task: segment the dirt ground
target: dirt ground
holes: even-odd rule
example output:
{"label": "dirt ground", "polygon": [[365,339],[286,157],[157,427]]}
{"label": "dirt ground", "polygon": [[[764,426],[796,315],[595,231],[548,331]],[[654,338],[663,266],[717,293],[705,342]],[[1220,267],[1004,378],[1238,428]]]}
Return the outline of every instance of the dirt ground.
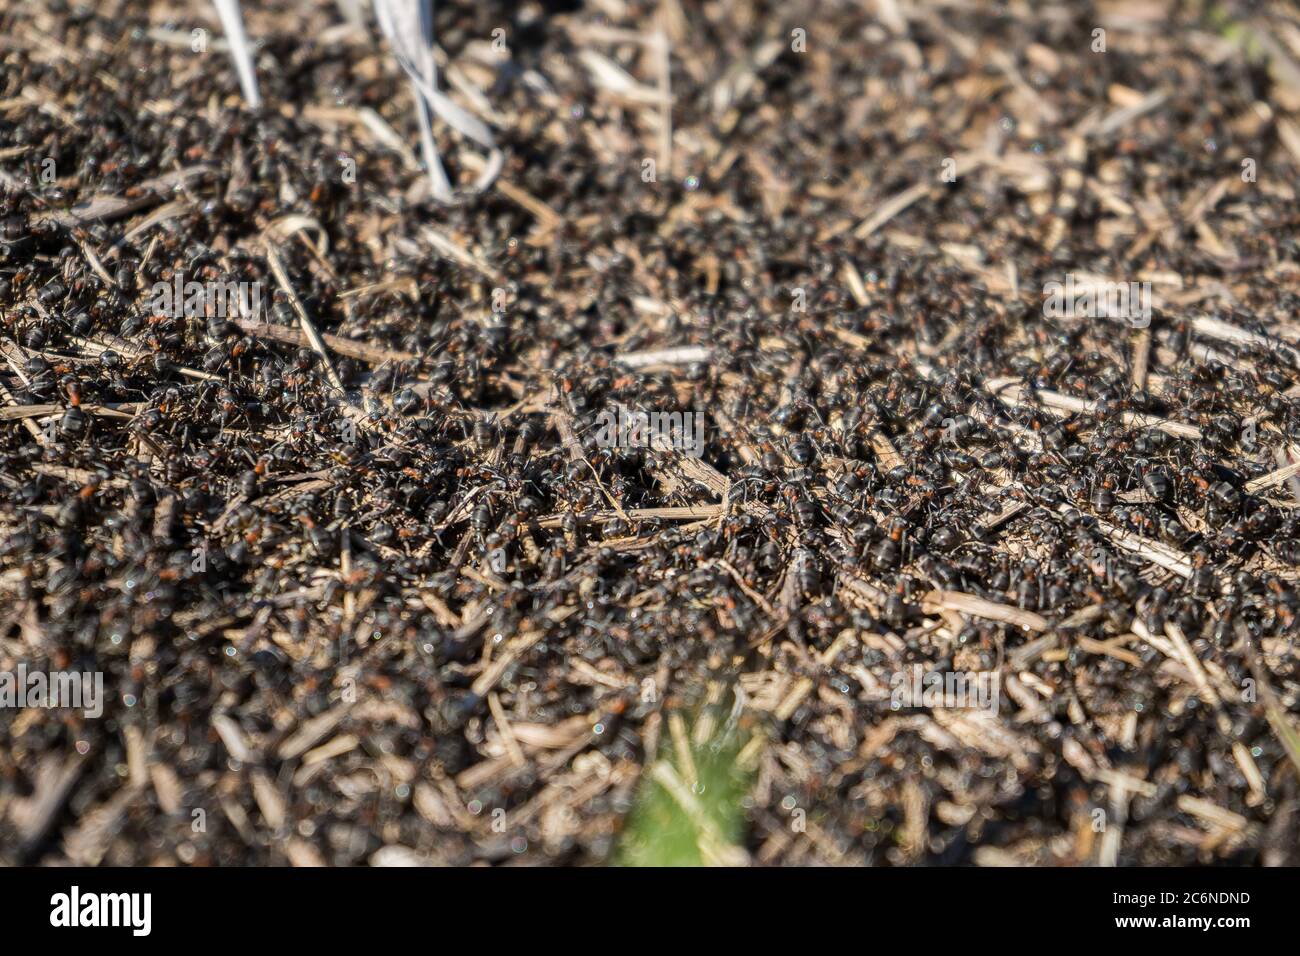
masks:
{"label": "dirt ground", "polygon": [[[438,120],[432,127],[455,198],[432,197],[409,84],[372,27],[352,28],[331,4],[244,4],[263,105],[248,109],[212,4],[0,2],[0,672],[102,674],[102,710],[0,705],[0,863],[96,865],[594,863],[1109,865],[1297,863],[1300,303],[1300,13],[1274,3],[788,2],[444,2],[436,11],[440,90],[490,132],[503,168],[483,191],[497,154]],[[245,295],[191,297],[187,282]]]}

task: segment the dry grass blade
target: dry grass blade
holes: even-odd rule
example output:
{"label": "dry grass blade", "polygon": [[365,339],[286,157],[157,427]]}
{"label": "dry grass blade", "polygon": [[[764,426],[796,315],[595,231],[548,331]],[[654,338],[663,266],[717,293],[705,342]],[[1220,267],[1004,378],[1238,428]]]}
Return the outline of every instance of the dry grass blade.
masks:
{"label": "dry grass blade", "polygon": [[222,24],[223,30],[226,36],[244,97],[250,109],[258,109],[262,104],[253,60],[252,49],[245,30],[239,0],[212,0]]}
{"label": "dry grass blade", "polygon": [[433,136],[430,119],[435,116],[486,150],[488,154],[486,166],[477,178],[474,188],[479,191],[487,188],[500,172],[503,157],[490,130],[483,122],[438,91],[436,68],[433,58],[433,0],[374,0],[377,20],[399,65],[407,74],[416,93],[418,122],[421,140],[435,198],[444,202],[452,199],[452,189],[441,163]]}

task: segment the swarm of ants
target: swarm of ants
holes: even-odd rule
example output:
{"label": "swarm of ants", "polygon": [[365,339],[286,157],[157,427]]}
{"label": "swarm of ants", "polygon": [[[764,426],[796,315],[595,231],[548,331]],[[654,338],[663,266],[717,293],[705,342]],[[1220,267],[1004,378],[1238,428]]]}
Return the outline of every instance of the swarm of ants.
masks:
{"label": "swarm of ants", "polygon": [[[1300,367],[1296,280],[1297,92],[1192,11],[1167,24],[1109,23],[1098,10],[919,3],[890,23],[856,3],[439,5],[437,29],[453,94],[493,124],[506,164],[494,188],[438,203],[414,153],[408,84],[330,8],[306,5],[290,19],[248,8],[264,104],[250,112],[225,56],[194,53],[189,28],[216,22],[206,2],[143,9],[0,1],[0,211],[0,672],[26,666],[105,674],[106,712],[0,708],[0,862],[33,864],[600,863],[612,860],[638,789],[674,743],[675,715],[731,714],[696,731],[746,735],[743,858],[758,864],[1297,863]],[[1107,317],[1047,318],[1038,290],[1071,271],[1151,282],[1157,302],[1149,327]],[[890,705],[890,676],[918,664],[932,672],[997,672],[1002,698],[995,714]],[[614,406],[704,412],[708,443],[698,461],[663,443],[602,448],[594,419]],[[260,283],[258,312],[152,310],[149,290],[180,275],[199,283]],[[672,129],[655,178],[643,175],[659,138],[651,33],[669,50]],[[467,143],[444,158],[462,186],[478,174]],[[487,44],[499,26],[511,40],[504,57]]]}

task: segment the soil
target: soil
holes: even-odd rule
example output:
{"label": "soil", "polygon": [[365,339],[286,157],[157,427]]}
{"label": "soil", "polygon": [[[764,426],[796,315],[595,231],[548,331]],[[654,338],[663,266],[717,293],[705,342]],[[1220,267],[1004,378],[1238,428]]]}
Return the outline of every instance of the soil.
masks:
{"label": "soil", "polygon": [[[0,706],[0,862],[126,865],[592,864],[620,861],[677,810],[704,863],[890,865],[1297,864],[1300,364],[1297,174],[1300,170],[1300,16],[1282,4],[708,2],[439,3],[439,87],[491,130],[504,164],[490,187],[473,189],[492,156],[441,121],[432,127],[456,197],[432,198],[409,84],[372,27],[350,28],[331,4],[244,5],[263,105],[247,108],[211,4],[0,2],[0,670],[102,674],[103,709]],[[622,430],[601,427],[619,409],[669,417]],[[965,681],[916,698],[931,675]]]}

